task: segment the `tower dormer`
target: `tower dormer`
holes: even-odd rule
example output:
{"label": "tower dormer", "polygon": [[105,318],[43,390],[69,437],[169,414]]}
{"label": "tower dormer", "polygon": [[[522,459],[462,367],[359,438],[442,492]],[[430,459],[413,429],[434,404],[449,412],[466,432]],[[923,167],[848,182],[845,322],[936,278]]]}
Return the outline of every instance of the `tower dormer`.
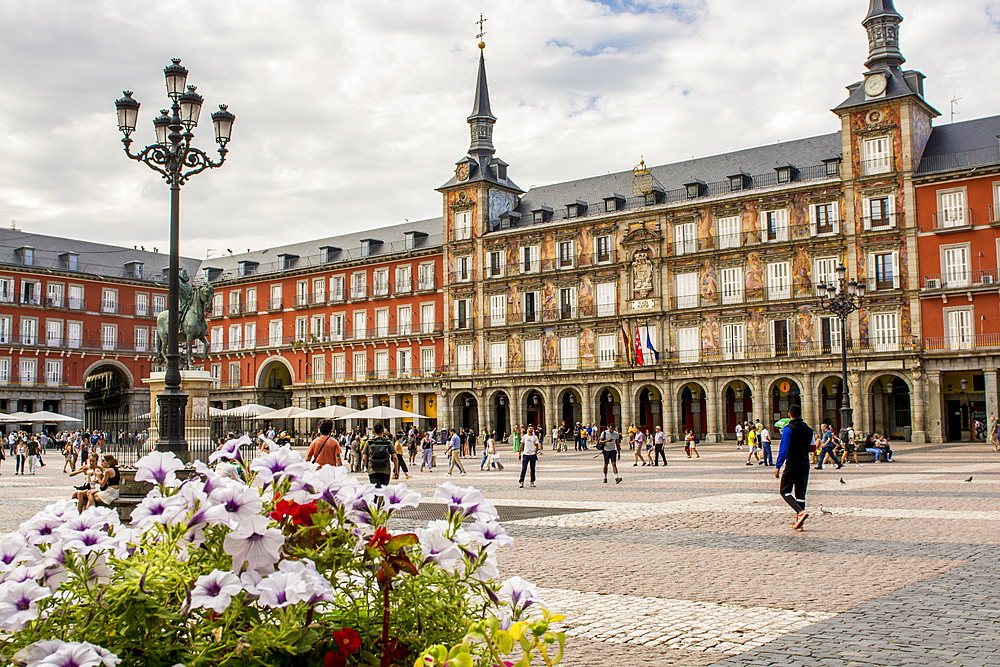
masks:
{"label": "tower dormer", "polygon": [[480,158],[477,161],[481,166],[488,163],[495,150],[492,139],[493,133],[493,127],[497,119],[491,112],[485,64],[484,52],[481,48],[480,53],[479,68],[472,114],[466,119],[470,126],[471,136],[471,143],[468,151],[469,155]]}
{"label": "tower dormer", "polygon": [[906,61],[899,48],[899,26],[903,18],[895,9],[892,0],[871,0],[868,14],[862,23],[868,33],[869,49],[869,56],[864,65],[870,70],[894,67],[898,68]]}

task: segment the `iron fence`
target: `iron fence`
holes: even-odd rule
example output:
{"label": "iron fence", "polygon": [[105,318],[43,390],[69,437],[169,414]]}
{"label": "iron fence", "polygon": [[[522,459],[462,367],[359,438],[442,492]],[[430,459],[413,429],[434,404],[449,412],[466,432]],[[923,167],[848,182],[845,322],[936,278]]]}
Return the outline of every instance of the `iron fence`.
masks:
{"label": "iron fence", "polygon": [[[93,429],[104,434],[103,452],[114,455],[123,467],[134,467],[139,458],[155,450],[159,435],[159,424],[147,415],[120,418],[107,418],[100,420],[99,428]],[[252,420],[248,417],[216,417],[188,416],[185,421],[185,438],[189,447],[190,459],[207,463],[211,454],[233,433],[237,437],[246,433],[254,440],[254,435],[265,422]],[[245,463],[249,464],[260,451],[256,440],[253,444],[241,446],[241,454]]]}

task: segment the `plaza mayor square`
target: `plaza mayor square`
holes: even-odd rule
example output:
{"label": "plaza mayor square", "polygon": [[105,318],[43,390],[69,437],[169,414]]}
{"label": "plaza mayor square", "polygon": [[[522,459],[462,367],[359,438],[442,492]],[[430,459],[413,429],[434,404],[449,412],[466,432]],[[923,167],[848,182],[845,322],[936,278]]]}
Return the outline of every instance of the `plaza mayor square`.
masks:
{"label": "plaza mayor square", "polygon": [[0,6],[4,68],[0,107],[0,665],[19,667],[710,667],[1000,667],[1000,87],[1000,1],[570,0],[479,5],[443,0],[122,3],[10,1]]}

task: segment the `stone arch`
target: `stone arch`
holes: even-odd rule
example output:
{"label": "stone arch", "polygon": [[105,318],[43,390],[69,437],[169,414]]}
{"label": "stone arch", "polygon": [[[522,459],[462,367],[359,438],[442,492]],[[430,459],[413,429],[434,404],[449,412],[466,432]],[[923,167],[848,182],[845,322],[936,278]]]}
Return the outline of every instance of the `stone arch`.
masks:
{"label": "stone arch", "polygon": [[820,423],[827,422],[838,433],[845,425],[841,424],[841,416],[839,411],[842,405],[843,396],[842,391],[843,377],[837,373],[823,373],[815,383],[812,389],[812,397],[816,402],[817,408],[814,419],[816,423],[813,428],[818,429]]}
{"label": "stone arch", "polygon": [[582,422],[582,411],[583,401],[587,400],[581,391],[574,387],[564,387],[558,391],[554,409],[554,421],[553,425],[561,427],[564,421],[567,428],[572,428],[578,422]]}
{"label": "stone arch", "polygon": [[632,413],[636,427],[652,432],[656,426],[664,427],[664,415],[668,401],[668,396],[661,385],[655,382],[642,382],[634,385],[632,389]]}
{"label": "stone arch", "polygon": [[594,422],[600,427],[606,427],[612,423],[621,429],[622,423],[622,391],[617,385],[611,384],[597,385],[594,395]]}
{"label": "stone arch", "polygon": [[258,368],[255,380],[255,386],[261,387],[263,382],[268,372],[274,363],[281,363],[287,370],[291,380],[291,384],[295,384],[295,371],[291,363],[281,355],[272,355],[263,361]]}
{"label": "stone arch", "polygon": [[874,373],[867,385],[865,396],[867,431],[881,434],[890,439],[910,439],[912,432],[912,415],[913,411],[912,386],[904,374],[891,371]]}
{"label": "stone arch", "polygon": [[480,428],[478,416],[478,404],[480,399],[473,390],[461,390],[456,393],[452,399],[452,408],[453,422],[452,426],[457,430],[459,427],[470,428],[478,432]]}
{"label": "stone arch", "polygon": [[707,433],[708,428],[707,417],[707,400],[709,396],[708,386],[697,380],[692,379],[680,383],[677,387],[674,395],[677,402],[677,432],[682,440],[686,430],[690,429],[695,431],[702,440]]}
{"label": "stone arch", "polygon": [[105,358],[97,361],[90,365],[85,371],[83,375],[83,384],[85,385],[88,378],[96,369],[105,366],[111,366],[122,373],[127,381],[130,389],[136,386],[134,378],[131,371],[126,365],[115,359]]}
{"label": "stone arch", "polygon": [[722,423],[721,427],[723,431],[722,439],[735,439],[735,427],[738,422],[752,421],[754,397],[753,383],[750,378],[735,376],[721,384],[718,399],[721,409],[720,414]]}
{"label": "stone arch", "polygon": [[546,405],[545,397],[542,391],[536,388],[526,388],[519,398],[518,406],[522,412],[524,420],[523,425],[528,426],[545,427],[548,419],[549,422],[552,418],[550,414],[552,406]]}
{"label": "stone arch", "polygon": [[133,375],[125,365],[115,359],[103,359],[89,366],[83,376],[84,396],[84,428],[109,431],[121,429],[130,418],[130,395],[135,387]]}
{"label": "stone arch", "polygon": [[487,393],[486,398],[488,429],[496,432],[498,437],[502,439],[504,435],[510,433],[514,425],[511,418],[513,405],[511,399],[511,392],[506,389],[496,389]]}

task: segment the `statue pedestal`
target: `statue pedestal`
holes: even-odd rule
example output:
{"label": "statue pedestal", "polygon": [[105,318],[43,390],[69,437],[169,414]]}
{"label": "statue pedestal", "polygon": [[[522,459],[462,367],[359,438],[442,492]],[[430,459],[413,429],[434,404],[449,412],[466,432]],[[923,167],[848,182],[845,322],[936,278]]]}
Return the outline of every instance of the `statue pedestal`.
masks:
{"label": "statue pedestal", "polygon": [[[180,390],[188,396],[185,408],[185,439],[188,443],[190,458],[200,458],[196,455],[203,452],[205,457],[214,449],[211,438],[209,411],[209,393],[214,381],[210,373],[202,370],[183,370],[181,374]],[[150,421],[148,442],[155,446],[159,439],[160,417],[157,396],[163,392],[165,385],[163,372],[156,372],[144,380],[150,388]]]}

